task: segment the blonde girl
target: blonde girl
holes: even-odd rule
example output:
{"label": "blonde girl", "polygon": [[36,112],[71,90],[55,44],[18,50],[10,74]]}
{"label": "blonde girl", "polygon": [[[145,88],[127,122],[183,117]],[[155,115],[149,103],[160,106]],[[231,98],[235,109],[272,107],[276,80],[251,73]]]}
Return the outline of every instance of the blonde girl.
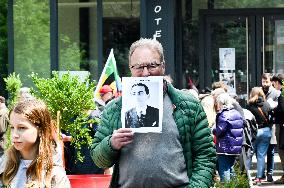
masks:
{"label": "blonde girl", "polygon": [[70,184],[63,168],[56,151],[56,143],[54,140],[52,135],[53,125],[51,117],[46,105],[41,100],[32,99],[20,102],[14,107],[10,114],[11,134],[13,144],[7,152],[4,164],[1,170],[1,180],[3,185],[13,188],[24,187],[33,187],[42,188],[49,187],[53,188],[57,187],[64,188],[69,188]]}
{"label": "blonde girl", "polygon": [[253,143],[254,153],[256,153],[257,163],[257,173],[256,177],[255,182],[258,186],[262,184],[262,177],[264,173],[265,167],[265,159],[270,142],[271,136],[272,136],[271,129],[271,124],[268,119],[269,119],[269,114],[271,109],[269,104],[265,99],[265,95],[261,87],[253,87],[250,93],[250,97],[248,101],[248,105],[247,107],[255,117],[256,121],[258,125],[257,135],[256,138]]}

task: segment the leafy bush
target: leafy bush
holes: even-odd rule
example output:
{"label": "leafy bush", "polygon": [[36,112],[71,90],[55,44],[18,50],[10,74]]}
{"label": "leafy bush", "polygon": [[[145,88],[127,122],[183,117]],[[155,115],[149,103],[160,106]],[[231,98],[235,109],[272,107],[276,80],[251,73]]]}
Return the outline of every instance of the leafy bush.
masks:
{"label": "leafy bush", "polygon": [[223,184],[219,181],[217,181],[214,187],[219,188],[249,188],[249,181],[246,175],[247,174],[245,174],[241,172],[239,167],[239,163],[237,163],[234,167],[236,173],[236,177],[233,178]]}
{"label": "leafy bush", "polygon": [[4,78],[4,80],[6,84],[6,90],[7,90],[9,94],[8,103],[8,108],[11,109],[11,108],[17,101],[18,94],[21,87],[22,87],[22,83],[19,74],[16,75],[14,71],[12,74],[11,74],[6,78]]}
{"label": "leafy bush", "polygon": [[81,146],[86,144],[90,146],[92,139],[90,135],[90,129],[84,125],[89,123],[87,111],[95,107],[93,100],[94,83],[91,83],[88,78],[85,82],[80,82],[78,77],[74,77],[69,74],[64,74],[60,79],[58,73],[59,72],[53,72],[53,77],[45,79],[46,78],[41,78],[36,74],[29,75],[30,76],[36,88],[31,91],[35,97],[39,98],[46,102],[53,117],[53,119],[57,119],[57,112],[60,111],[61,115],[60,125],[60,129],[64,132],[68,132],[72,137],[71,144],[78,150],[77,156],[78,160],[82,161],[83,159],[80,152]]}

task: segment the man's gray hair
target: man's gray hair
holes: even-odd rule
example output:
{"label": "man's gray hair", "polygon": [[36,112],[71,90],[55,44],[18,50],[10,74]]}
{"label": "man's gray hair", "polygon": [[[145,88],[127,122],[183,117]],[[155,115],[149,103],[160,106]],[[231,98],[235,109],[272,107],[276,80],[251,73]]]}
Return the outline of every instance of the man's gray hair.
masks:
{"label": "man's gray hair", "polygon": [[234,99],[227,93],[223,93],[219,95],[216,99],[216,103],[220,104],[222,107],[223,109],[224,107],[229,109],[233,108]]}
{"label": "man's gray hair", "polygon": [[132,55],[136,48],[142,47],[146,47],[152,50],[153,50],[157,51],[160,56],[160,59],[161,63],[164,63],[164,57],[163,48],[161,43],[155,39],[140,38],[139,40],[133,43],[132,44],[129,51],[129,62],[130,64],[130,59]]}

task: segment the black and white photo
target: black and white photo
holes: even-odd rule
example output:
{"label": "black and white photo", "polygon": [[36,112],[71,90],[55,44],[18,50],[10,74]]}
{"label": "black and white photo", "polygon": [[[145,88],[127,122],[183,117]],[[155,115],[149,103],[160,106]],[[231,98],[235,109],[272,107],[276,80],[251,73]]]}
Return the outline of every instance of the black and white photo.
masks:
{"label": "black and white photo", "polygon": [[235,48],[219,48],[219,58],[220,66],[219,70],[235,70]]}
{"label": "black and white photo", "polygon": [[124,77],[122,80],[123,93],[122,94],[122,127],[128,128],[132,128],[136,132],[161,132],[162,125],[161,121],[162,117],[163,108],[162,101],[163,103],[162,77],[135,78],[133,77]]}

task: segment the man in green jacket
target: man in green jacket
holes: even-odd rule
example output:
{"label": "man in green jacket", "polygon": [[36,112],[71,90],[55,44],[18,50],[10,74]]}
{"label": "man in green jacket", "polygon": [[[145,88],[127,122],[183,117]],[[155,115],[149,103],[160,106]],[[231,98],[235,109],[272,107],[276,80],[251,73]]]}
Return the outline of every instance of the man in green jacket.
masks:
{"label": "man in green jacket", "polygon": [[[216,160],[216,153],[213,145],[212,136],[209,128],[205,113],[199,102],[192,96],[174,88],[171,84],[164,81],[163,117],[162,126],[162,133],[133,133],[131,129],[127,128],[121,128],[121,112],[122,102],[121,98],[116,99],[109,103],[103,112],[100,125],[92,144],[91,153],[93,159],[97,166],[104,168],[108,168],[114,165],[114,169],[110,187],[133,188],[152,188],[157,187],[161,188],[210,187],[213,183],[212,178],[214,173]],[[129,66],[133,77],[163,76],[165,72],[165,65],[162,45],[158,41],[150,39],[140,39],[131,45],[129,53]]]}

